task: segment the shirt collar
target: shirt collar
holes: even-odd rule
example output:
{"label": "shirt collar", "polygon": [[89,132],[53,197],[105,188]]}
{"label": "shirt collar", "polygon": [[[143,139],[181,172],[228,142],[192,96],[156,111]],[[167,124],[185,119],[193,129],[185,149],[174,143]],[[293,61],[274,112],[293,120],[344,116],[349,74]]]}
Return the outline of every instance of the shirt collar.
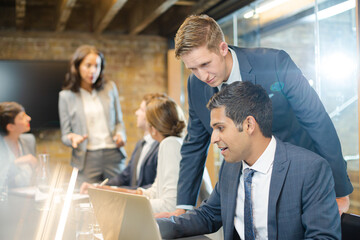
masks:
{"label": "shirt collar", "polygon": [[86,94],[84,95],[96,96],[97,94],[96,95],[96,90],[94,89],[92,89],[91,93],[84,89],[80,87],[79,90],[80,88],[80,92],[82,95]]}
{"label": "shirt collar", "polygon": [[260,157],[258,159],[250,168],[249,164],[248,166],[244,160],[243,162],[243,166],[242,171],[246,168],[254,169],[257,173],[258,172],[265,174],[270,170],[272,165],[273,165],[275,155],[276,147],[276,141],[273,135],[271,139],[271,140],[267,147]]}
{"label": "shirt collar", "polygon": [[[237,56],[234,50],[230,48],[228,48],[231,54],[233,62],[232,69],[228,79],[225,83],[228,85],[234,82],[238,81],[242,81],[240,71],[239,63],[237,57]],[[221,88],[223,84],[222,84],[218,86],[218,90],[221,90]]]}
{"label": "shirt collar", "polygon": [[150,134],[146,134],[144,137],[144,139],[147,144],[151,144],[155,141],[151,136]]}

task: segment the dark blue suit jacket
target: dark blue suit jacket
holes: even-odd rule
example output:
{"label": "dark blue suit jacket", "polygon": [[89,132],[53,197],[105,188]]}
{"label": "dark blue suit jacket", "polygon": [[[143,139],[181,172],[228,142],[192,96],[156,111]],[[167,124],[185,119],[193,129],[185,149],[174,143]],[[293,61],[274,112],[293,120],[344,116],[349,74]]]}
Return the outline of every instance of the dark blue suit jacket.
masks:
{"label": "dark blue suit jacket", "polygon": [[[303,147],[317,153],[328,161],[332,170],[335,182],[335,190],[338,197],[345,196],[351,193],[353,188],[346,172],[346,163],[343,158],[340,143],[335,129],[318,96],[300,70],[285,51],[261,48],[253,49],[231,47],[236,53],[239,63],[242,80],[261,85],[267,92],[272,101],[273,115],[273,134],[284,142],[289,142],[295,145]],[[206,106],[211,96],[216,92],[218,88],[213,88],[198,79],[192,74],[188,80],[189,112],[188,132],[181,150],[182,156],[178,186],[177,205],[195,205],[197,197],[212,131],[210,124],[210,113]]]}
{"label": "dark blue suit jacket", "polygon": [[[340,218],[335,196],[334,183],[330,167],[326,161],[318,155],[310,151],[276,139],[277,144],[270,185],[268,208],[268,239],[288,240],[307,239],[341,239]],[[223,226],[225,240],[232,240],[234,232],[234,221],[239,181],[242,170],[242,162],[234,163],[224,162],[219,174],[219,181],[209,198],[203,202],[199,208],[177,217],[157,220],[163,238],[173,238],[198,235],[214,232]]]}
{"label": "dark blue suit jacket", "polygon": [[156,177],[157,170],[157,166],[158,152],[159,144],[156,140],[152,145],[149,151],[145,157],[141,167],[140,174],[136,186],[131,186],[132,178],[135,176],[132,176],[133,169],[136,167],[134,161],[134,157],[142,141],[138,141],[132,154],[129,162],[127,166],[120,174],[113,178],[108,181],[107,185],[118,186],[126,186],[134,188],[143,187],[141,188],[146,188],[150,187],[153,183]]}

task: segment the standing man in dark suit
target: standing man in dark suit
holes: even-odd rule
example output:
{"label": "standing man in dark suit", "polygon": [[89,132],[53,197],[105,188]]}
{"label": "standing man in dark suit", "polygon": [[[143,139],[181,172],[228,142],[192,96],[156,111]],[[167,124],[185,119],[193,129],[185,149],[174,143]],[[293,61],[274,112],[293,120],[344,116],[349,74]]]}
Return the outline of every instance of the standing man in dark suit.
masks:
{"label": "standing man in dark suit", "polygon": [[180,216],[169,219],[157,219],[163,239],[174,238],[204,234],[214,232],[223,226],[225,240],[240,239],[276,239],[280,240],[315,239],[341,239],[340,218],[336,201],[333,176],[329,164],[320,156],[308,150],[283,142],[272,135],[272,116],[271,101],[266,91],[260,85],[255,85],[250,82],[235,82],[228,86],[212,97],[208,105],[211,112],[211,120],[210,124],[213,129],[210,142],[217,145],[225,159],[222,165],[219,175],[219,181],[209,198],[197,209],[188,212]]}
{"label": "standing man in dark suit", "polygon": [[[157,164],[159,143],[151,137],[147,129],[146,124],[146,104],[153,98],[159,96],[164,96],[161,94],[146,94],[143,98],[139,108],[135,113],[137,120],[137,127],[144,131],[144,137],[138,141],[132,154],[129,162],[126,168],[118,175],[110,179],[106,185],[115,186],[127,187],[135,189],[139,187],[146,188],[150,187],[153,183],[155,179],[156,175]],[[90,184],[85,182],[81,187],[81,191],[82,193],[86,192]]]}
{"label": "standing man in dark suit", "polygon": [[205,15],[188,17],[178,30],[175,40],[175,53],[193,73],[188,80],[189,117],[188,132],[181,150],[182,158],[180,165],[180,172],[178,184],[177,210],[171,214],[178,215],[184,213],[186,209],[192,209],[196,202],[211,135],[212,131],[210,124],[210,113],[206,105],[211,96],[219,90],[224,83],[230,84],[236,81],[249,81],[262,86],[267,92],[272,101],[273,109],[273,122],[272,133],[279,139],[310,150],[318,154],[329,162],[335,181],[335,190],[340,213],[347,211],[350,205],[348,195],[354,190],[346,173],[346,163],[342,155],[340,142],[335,129],[318,96],[305,77],[286,52],[280,50],[261,48],[250,49],[231,46],[227,45],[220,27],[215,20]]}

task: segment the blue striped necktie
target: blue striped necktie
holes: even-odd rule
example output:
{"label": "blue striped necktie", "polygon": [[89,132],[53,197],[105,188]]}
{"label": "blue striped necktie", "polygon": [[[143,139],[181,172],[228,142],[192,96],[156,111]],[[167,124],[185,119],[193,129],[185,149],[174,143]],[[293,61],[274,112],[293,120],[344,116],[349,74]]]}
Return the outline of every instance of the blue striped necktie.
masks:
{"label": "blue striped necktie", "polygon": [[247,168],[243,170],[244,178],[244,187],[245,191],[244,212],[244,224],[245,240],[255,240],[255,235],[253,223],[252,205],[251,198],[251,189],[252,177],[255,171],[255,170]]}

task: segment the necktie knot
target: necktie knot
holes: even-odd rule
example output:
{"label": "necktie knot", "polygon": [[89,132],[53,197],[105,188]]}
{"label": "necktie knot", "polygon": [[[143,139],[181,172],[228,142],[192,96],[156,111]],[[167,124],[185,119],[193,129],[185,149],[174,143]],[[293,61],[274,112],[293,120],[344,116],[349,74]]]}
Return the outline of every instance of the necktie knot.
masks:
{"label": "necktie knot", "polygon": [[255,172],[255,170],[249,168],[245,168],[247,169],[244,169],[244,180],[245,182],[252,183],[252,179],[253,175]]}

